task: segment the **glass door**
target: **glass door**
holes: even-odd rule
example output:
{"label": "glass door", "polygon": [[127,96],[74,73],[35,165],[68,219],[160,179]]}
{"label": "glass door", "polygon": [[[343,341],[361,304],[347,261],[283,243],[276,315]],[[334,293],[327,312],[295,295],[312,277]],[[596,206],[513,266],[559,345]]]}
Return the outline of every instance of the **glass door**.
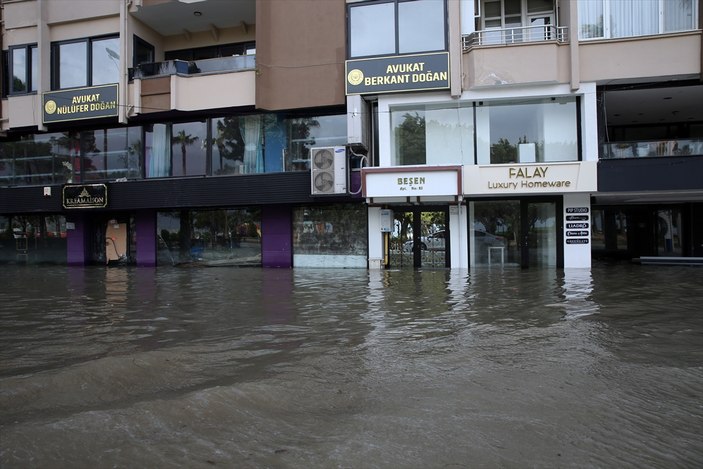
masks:
{"label": "glass door", "polygon": [[656,236],[657,242],[657,255],[662,256],[669,256],[678,257],[683,255],[683,244],[681,238],[682,228],[682,217],[680,208],[670,208],[657,210]]}
{"label": "glass door", "polygon": [[560,205],[557,200],[535,200],[524,199],[517,200],[479,201],[469,202],[469,254],[471,266],[486,266],[495,265],[527,267],[560,266],[563,253],[559,243],[559,220],[557,216]]}
{"label": "glass door", "polygon": [[448,209],[442,208],[433,210],[423,209],[418,207],[406,211],[394,210],[394,230],[390,235],[388,244],[389,260],[389,267],[394,268],[410,267],[415,268],[442,268],[449,267],[449,244],[448,221]]}
{"label": "glass door", "polygon": [[522,267],[538,266],[543,267],[557,267],[557,233],[556,202],[529,202],[523,201],[522,207],[524,213],[522,226],[525,234],[522,250]]}

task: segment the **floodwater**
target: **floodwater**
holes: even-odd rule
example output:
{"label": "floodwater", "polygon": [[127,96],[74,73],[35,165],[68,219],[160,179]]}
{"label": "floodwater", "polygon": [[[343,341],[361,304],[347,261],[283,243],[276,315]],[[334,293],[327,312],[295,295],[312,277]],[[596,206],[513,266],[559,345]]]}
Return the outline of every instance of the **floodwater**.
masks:
{"label": "floodwater", "polygon": [[591,270],[523,270],[503,268],[470,271],[265,270],[257,268],[89,268],[2,266],[0,300],[0,466],[4,468],[238,468],[346,468],[703,467],[703,268],[624,265],[597,265]]}

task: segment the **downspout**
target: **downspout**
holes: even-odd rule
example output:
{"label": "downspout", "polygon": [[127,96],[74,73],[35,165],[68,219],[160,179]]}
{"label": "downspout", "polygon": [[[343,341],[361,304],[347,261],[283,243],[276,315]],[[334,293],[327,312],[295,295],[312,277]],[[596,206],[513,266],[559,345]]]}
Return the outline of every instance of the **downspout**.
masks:
{"label": "downspout", "polygon": [[450,93],[453,98],[459,98],[462,93],[462,65],[461,28],[460,21],[461,15],[460,4],[458,0],[447,0],[448,29],[449,45],[450,86]]}
{"label": "downspout", "polygon": [[577,0],[569,0],[569,40],[570,62],[570,86],[572,91],[577,91],[580,87],[580,63],[578,29],[578,9]]}
{"label": "downspout", "polygon": [[129,34],[128,13],[132,0],[124,0],[120,6],[120,45],[121,49],[120,58],[120,75],[118,89],[118,122],[122,124],[126,124],[128,120],[127,111],[129,104],[127,98],[128,97],[129,77],[128,57],[131,51],[129,45]]}
{"label": "downspout", "polygon": [[47,130],[43,123],[44,110],[43,103],[43,93],[51,89],[50,82],[51,78],[50,76],[51,64],[50,45],[49,40],[50,36],[46,10],[46,0],[37,0],[37,50],[39,55],[38,64],[37,91],[35,105],[35,114],[38,120],[36,123],[38,132]]}

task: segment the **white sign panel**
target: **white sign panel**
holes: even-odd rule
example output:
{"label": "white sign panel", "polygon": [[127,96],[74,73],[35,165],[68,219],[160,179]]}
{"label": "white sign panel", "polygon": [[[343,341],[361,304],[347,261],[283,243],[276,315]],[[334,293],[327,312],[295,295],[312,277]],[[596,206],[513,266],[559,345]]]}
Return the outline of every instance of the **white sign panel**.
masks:
{"label": "white sign panel", "polygon": [[519,194],[583,192],[597,192],[597,169],[596,162],[587,162],[563,163],[542,163],[505,165],[505,164],[485,166],[470,165],[464,166],[464,182],[463,191],[465,195],[496,195]]}
{"label": "white sign panel", "polygon": [[413,171],[393,171],[365,172],[364,196],[373,198],[378,197],[412,197],[445,196],[459,196],[460,182],[460,168],[455,169],[436,171],[421,170]]}

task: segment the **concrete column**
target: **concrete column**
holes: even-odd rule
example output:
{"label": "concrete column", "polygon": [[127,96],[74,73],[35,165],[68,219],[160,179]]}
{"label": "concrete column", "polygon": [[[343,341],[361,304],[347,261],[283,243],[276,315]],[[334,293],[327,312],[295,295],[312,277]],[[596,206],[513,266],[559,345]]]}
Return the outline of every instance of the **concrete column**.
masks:
{"label": "concrete column", "polygon": [[380,225],[381,221],[380,211],[380,207],[368,207],[368,232],[369,270],[378,270],[383,268],[383,263],[384,255],[383,236]]}
{"label": "concrete column", "polygon": [[157,237],[156,212],[152,210],[138,211],[135,216],[136,242],[136,261],[138,266],[155,266],[157,258]]}
{"label": "concrete column", "polygon": [[262,208],[261,216],[262,248],[262,263],[263,267],[270,267],[289,268],[293,267],[292,258],[292,214],[291,207],[287,205],[280,206],[266,206]]}

